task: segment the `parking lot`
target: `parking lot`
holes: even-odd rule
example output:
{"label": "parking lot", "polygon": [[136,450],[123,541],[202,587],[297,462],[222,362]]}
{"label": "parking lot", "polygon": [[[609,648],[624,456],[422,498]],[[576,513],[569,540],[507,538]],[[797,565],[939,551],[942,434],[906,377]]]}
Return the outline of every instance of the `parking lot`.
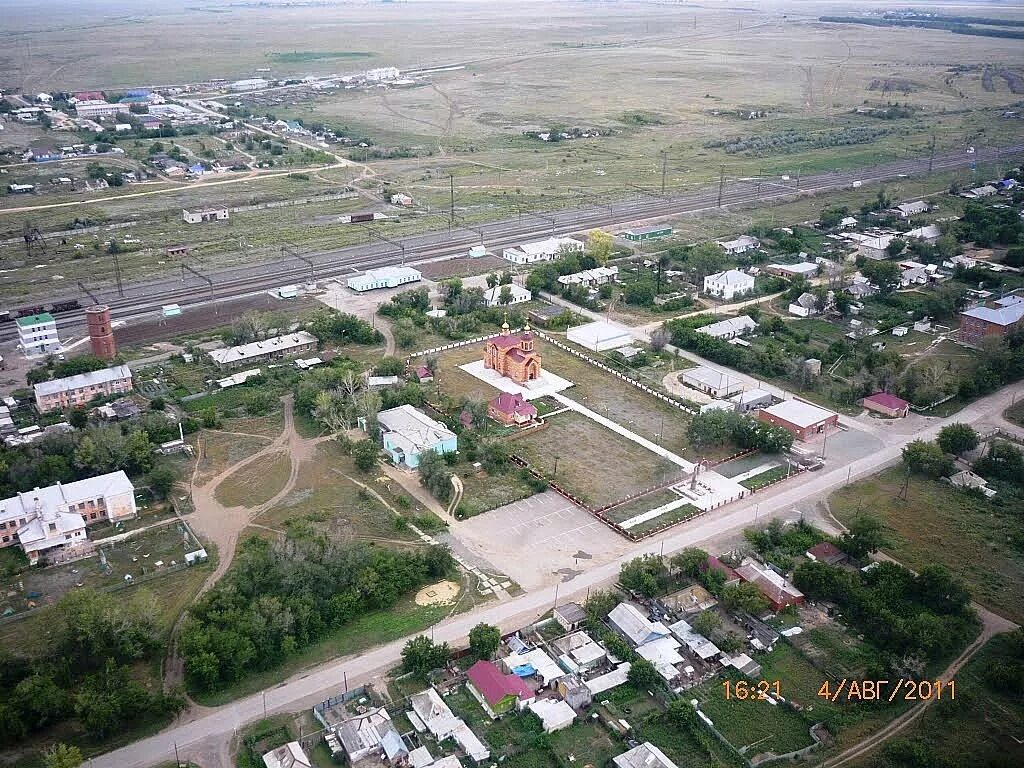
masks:
{"label": "parking lot", "polygon": [[568,580],[587,567],[608,561],[628,551],[630,543],[583,510],[553,492],[549,491],[487,512],[453,526],[450,535],[463,546],[488,561],[527,590],[551,584],[558,580]]}

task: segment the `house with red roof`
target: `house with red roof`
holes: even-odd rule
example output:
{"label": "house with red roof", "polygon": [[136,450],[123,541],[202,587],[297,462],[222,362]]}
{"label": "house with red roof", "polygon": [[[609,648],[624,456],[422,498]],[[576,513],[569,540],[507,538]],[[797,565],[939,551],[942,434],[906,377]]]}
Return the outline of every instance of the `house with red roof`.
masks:
{"label": "house with red roof", "polygon": [[506,426],[523,426],[533,422],[538,416],[537,408],[523,397],[521,393],[513,393],[502,392],[488,403],[488,416]]}
{"label": "house with red roof", "polygon": [[773,614],[788,606],[805,603],[805,596],[792,583],[766,566],[761,565],[755,561],[748,559],[739,567],[735,571],[742,581],[754,584],[767,599]]}
{"label": "house with red roof", "polygon": [[737,584],[740,582],[740,578],[734,569],[724,563],[717,557],[713,555],[709,555],[706,562],[701,567],[701,572],[714,571],[721,573],[725,580],[724,585]]}
{"label": "house with red roof", "polygon": [[814,561],[824,563],[830,565],[835,565],[844,562],[848,559],[848,555],[833,544],[829,542],[822,542],[807,550],[805,553],[808,558]]}
{"label": "house with red roof", "polygon": [[535,699],[535,693],[515,674],[506,674],[500,671],[496,665],[489,661],[481,660],[472,665],[467,672],[467,689],[479,702],[492,719],[496,719],[506,713],[525,706]]}
{"label": "house with red roof", "polygon": [[419,383],[428,383],[433,381],[433,375],[428,367],[423,364],[415,369],[415,374]]}
{"label": "house with red roof", "polygon": [[862,399],[861,403],[864,408],[892,418],[902,418],[907,416],[910,405],[907,401],[885,392],[878,392]]}

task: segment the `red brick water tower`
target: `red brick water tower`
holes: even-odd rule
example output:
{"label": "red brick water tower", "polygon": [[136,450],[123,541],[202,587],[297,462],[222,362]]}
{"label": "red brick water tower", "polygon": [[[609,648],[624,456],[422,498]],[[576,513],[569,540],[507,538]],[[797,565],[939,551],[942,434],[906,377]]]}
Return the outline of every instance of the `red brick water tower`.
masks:
{"label": "red brick water tower", "polygon": [[111,315],[109,307],[105,305],[91,306],[85,310],[92,354],[105,359],[112,359],[118,354],[111,324]]}

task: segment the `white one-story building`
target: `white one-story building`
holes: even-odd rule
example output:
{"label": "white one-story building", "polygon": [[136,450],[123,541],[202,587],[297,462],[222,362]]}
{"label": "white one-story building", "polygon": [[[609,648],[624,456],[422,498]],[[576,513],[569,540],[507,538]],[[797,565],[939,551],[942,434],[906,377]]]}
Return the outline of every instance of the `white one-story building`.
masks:
{"label": "white one-story building", "polygon": [[[485,302],[487,307],[502,306],[529,302],[532,298],[532,292],[526,288],[513,284],[500,285],[487,289],[484,293]],[[507,287],[509,290],[509,301],[502,301],[503,290]]]}
{"label": "white one-story building", "polygon": [[681,380],[685,385],[718,399],[724,399],[742,391],[743,383],[740,378],[706,366],[701,366],[693,369],[684,370],[681,375]]}
{"label": "white one-story building", "polygon": [[631,344],[633,340],[630,330],[626,327],[607,320],[600,320],[569,329],[567,333],[568,340],[593,351],[600,352],[621,347]]}
{"label": "white one-story building", "polygon": [[549,261],[559,256],[563,250],[583,252],[585,246],[584,242],[568,237],[552,237],[545,240],[522,244],[508,249],[504,249],[503,256],[506,260],[516,264],[529,264],[544,261]]}
{"label": "white one-story building", "polygon": [[348,278],[347,285],[353,291],[360,292],[385,288],[393,288],[410,283],[419,282],[422,278],[422,274],[414,268],[401,266],[390,266],[366,271],[364,274]]}
{"label": "white one-story building", "polygon": [[740,254],[760,247],[761,243],[757,238],[747,235],[743,235],[735,239],[724,241],[717,241],[727,254],[731,255]]}

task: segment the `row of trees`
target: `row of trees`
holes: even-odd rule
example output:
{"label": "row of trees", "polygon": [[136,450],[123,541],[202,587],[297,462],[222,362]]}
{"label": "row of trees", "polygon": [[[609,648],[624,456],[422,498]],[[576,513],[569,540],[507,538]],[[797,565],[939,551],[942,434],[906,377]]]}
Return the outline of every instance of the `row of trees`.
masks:
{"label": "row of trees", "polygon": [[431,580],[447,575],[453,563],[446,549],[432,546],[417,552],[398,551],[363,545],[342,546],[330,542],[304,525],[291,525],[285,540],[271,543],[254,537],[243,544],[229,574],[193,606],[179,640],[188,682],[199,690],[216,690],[255,671],[269,669],[366,612],[390,608],[402,597]]}
{"label": "row of trees", "polygon": [[98,740],[179,711],[185,700],[177,693],[151,692],[133,676],[132,665],[157,658],[165,645],[157,624],[155,601],[143,590],[127,601],[90,590],[70,592],[57,603],[49,617],[50,641],[43,655],[35,659],[0,655],[0,740],[6,747],[36,732],[73,719],[94,739]]}
{"label": "row of trees", "polygon": [[89,425],[72,433],[52,435],[32,444],[12,447],[0,447],[0,494],[8,496],[37,487],[45,487],[59,482],[66,483],[92,476],[122,469],[134,477],[147,476],[144,480],[157,495],[164,496],[168,493],[175,476],[167,464],[157,462],[153,452],[158,443],[177,437],[177,426],[158,413],[148,413],[135,422],[112,425]]}
{"label": "row of trees", "polygon": [[695,448],[701,449],[719,446],[731,445],[741,449],[752,449],[769,453],[780,453],[791,449],[794,436],[786,429],[734,411],[713,410],[693,416],[687,430],[688,438]]}
{"label": "row of trees", "polygon": [[943,566],[927,564],[918,575],[899,565],[886,561],[866,573],[808,561],[798,566],[794,574],[795,585],[811,599],[828,600],[839,605],[851,624],[861,631],[883,654],[888,671],[907,676],[921,676],[930,663],[946,659],[959,651],[974,635],[979,621],[970,605],[970,594],[964,583]]}

